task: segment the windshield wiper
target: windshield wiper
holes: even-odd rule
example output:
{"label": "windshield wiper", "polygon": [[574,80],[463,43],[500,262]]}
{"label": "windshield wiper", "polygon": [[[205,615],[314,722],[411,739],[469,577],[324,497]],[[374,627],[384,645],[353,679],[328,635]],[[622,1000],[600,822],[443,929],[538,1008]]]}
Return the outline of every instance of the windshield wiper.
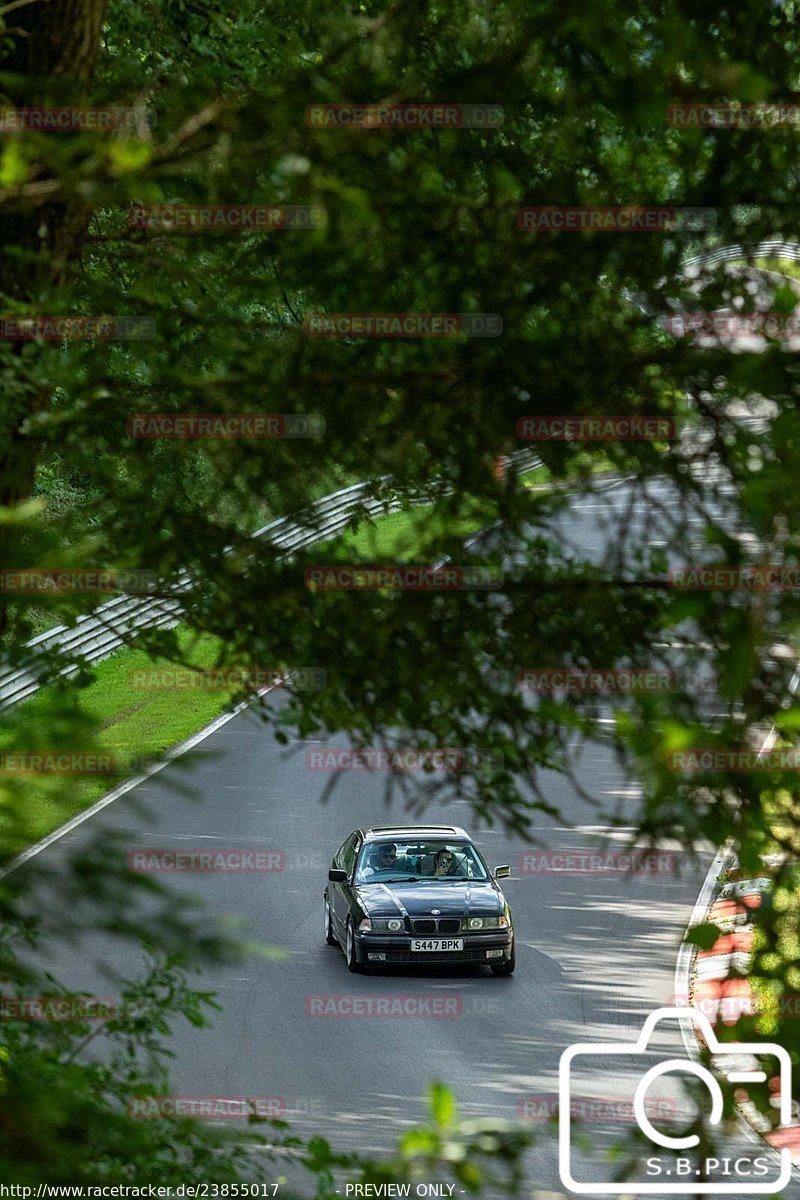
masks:
{"label": "windshield wiper", "polygon": [[384,881],[385,882],[404,882],[408,881],[425,882],[433,881],[440,882],[454,882],[465,883],[476,882],[475,878],[460,876],[452,876],[420,875],[411,880],[400,879]]}

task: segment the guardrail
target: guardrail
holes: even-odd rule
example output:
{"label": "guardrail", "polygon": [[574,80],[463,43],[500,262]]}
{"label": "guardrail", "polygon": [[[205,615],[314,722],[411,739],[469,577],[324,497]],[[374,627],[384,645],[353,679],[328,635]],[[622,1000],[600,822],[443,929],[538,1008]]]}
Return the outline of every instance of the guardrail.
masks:
{"label": "guardrail", "polygon": [[[50,678],[70,676],[79,670],[81,664],[98,662],[134,639],[140,629],[173,628],[185,613],[178,596],[191,584],[188,571],[182,571],[172,589],[174,596],[156,598],[120,596],[101,604],[90,614],[80,616],[74,626],[56,626],[25,643],[24,653],[13,665],[0,662],[0,712],[32,695]],[[409,495],[390,493],[390,478],[384,477],[377,481],[388,489],[385,499],[369,495],[376,484],[367,482],[352,485],[323,498],[312,505],[304,519],[279,518],[259,529],[251,536],[274,548],[281,557],[341,533],[356,516],[373,517],[393,513],[406,507],[430,504],[436,497],[450,495],[451,489],[432,489],[428,492]],[[542,464],[533,450],[525,449],[503,460],[526,472]],[[62,666],[52,660],[51,653],[55,648],[66,661]]]}
{"label": "guardrail", "polygon": [[701,267],[738,259],[765,258],[783,258],[793,261],[800,261],[800,245],[776,240],[763,242],[747,248],[740,245],[725,247],[686,259],[683,264],[684,268]]}

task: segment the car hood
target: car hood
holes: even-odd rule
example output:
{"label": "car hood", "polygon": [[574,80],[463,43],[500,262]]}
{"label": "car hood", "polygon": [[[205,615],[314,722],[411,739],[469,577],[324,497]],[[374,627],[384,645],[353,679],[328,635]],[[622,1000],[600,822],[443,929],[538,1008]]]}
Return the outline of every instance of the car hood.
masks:
{"label": "car hood", "polygon": [[504,897],[499,887],[494,882],[474,880],[439,882],[427,880],[419,883],[392,883],[372,882],[359,885],[356,890],[361,903],[370,916],[393,916],[407,914],[412,917],[430,916],[433,908],[441,909],[441,916],[473,914],[489,915],[503,913],[505,906]]}

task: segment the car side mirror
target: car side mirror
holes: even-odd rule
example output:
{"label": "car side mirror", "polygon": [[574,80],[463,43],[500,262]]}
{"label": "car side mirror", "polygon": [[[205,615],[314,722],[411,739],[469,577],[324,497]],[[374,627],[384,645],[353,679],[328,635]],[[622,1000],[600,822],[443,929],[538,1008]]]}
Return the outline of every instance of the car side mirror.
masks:
{"label": "car side mirror", "polygon": [[498,879],[501,878],[506,878],[511,876],[511,869],[510,865],[499,865],[495,867],[494,873],[494,877]]}
{"label": "car side mirror", "polygon": [[345,870],[334,868],[333,867],[329,869],[328,876],[329,881],[337,883],[345,883],[348,879],[348,875]]}

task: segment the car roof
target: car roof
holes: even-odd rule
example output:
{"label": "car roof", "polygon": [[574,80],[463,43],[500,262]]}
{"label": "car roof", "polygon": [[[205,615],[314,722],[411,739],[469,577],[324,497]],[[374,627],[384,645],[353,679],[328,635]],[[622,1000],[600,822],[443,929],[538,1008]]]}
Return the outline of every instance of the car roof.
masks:
{"label": "car roof", "polygon": [[471,840],[468,833],[462,828],[454,825],[426,825],[420,826],[397,825],[393,826],[375,826],[367,828],[363,828],[358,831],[365,841],[381,840],[401,837],[410,838],[447,837]]}

